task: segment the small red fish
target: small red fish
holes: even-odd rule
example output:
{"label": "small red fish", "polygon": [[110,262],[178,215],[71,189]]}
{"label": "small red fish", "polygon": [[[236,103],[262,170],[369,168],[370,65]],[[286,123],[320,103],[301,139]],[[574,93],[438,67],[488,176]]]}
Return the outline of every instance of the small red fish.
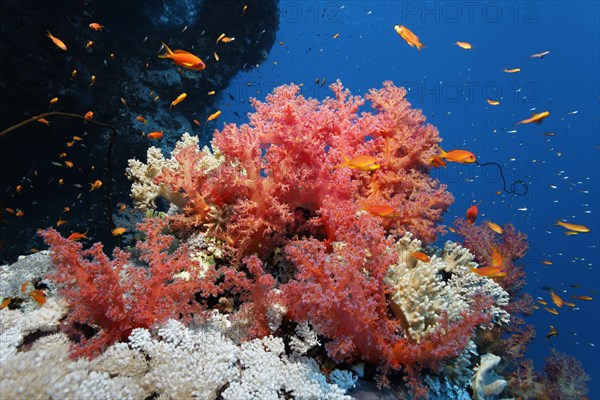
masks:
{"label": "small red fish", "polygon": [[92,29],[98,31],[103,31],[101,30],[105,27],[96,22],[93,23],[90,23],[89,26]]}
{"label": "small red fish", "polygon": [[419,260],[424,262],[428,262],[430,261],[430,257],[426,254],[422,252],[419,251],[411,253],[411,256]]}
{"label": "small red fish", "polygon": [[478,204],[473,205],[467,209],[466,214],[466,219],[469,224],[474,224],[478,214]]}
{"label": "small red fish", "polygon": [[157,131],[147,134],[148,139],[149,138],[156,139],[161,139],[163,136],[163,132],[161,131]]}
{"label": "small red fish", "polygon": [[68,237],[69,240],[78,241],[82,239],[89,239],[87,236],[88,231],[84,232],[85,233],[75,232],[71,233]]}

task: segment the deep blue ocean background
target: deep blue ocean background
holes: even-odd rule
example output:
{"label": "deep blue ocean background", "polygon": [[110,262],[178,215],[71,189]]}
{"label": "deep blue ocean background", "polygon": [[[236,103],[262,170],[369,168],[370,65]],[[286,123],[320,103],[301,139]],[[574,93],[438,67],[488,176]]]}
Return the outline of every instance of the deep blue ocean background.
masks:
{"label": "deep blue ocean background", "polygon": [[[343,2],[281,1],[280,25],[275,44],[266,62],[251,72],[238,75],[227,90],[234,98],[264,97],[276,86],[287,83],[303,84],[303,95],[322,99],[331,94],[327,84],[338,79],[354,94],[362,94],[388,80],[410,89],[408,99],[414,107],[422,109],[428,120],[439,129],[444,149],[466,149],[475,153],[481,163],[496,162],[504,166],[508,181],[522,180],[528,183],[529,192],[523,196],[495,193],[503,188],[497,169],[453,164],[434,172],[455,196],[455,201],[444,222],[449,225],[473,203],[481,201],[479,220],[490,219],[499,224],[511,223],[528,235],[530,247],[524,263],[527,275],[527,292],[550,303],[549,286],[566,300],[578,303],[576,308],[563,307],[558,315],[550,314],[541,307],[528,320],[536,326],[537,336],[528,353],[541,370],[551,347],[576,356],[591,377],[589,399],[600,399],[600,307],[597,293],[600,289],[600,223],[598,209],[600,199],[599,70],[599,3],[593,1],[449,2],[351,1]],[[240,104],[223,97],[221,121],[246,123],[245,113],[251,111],[247,102]],[[395,24],[405,25],[414,32],[427,47],[420,52],[408,46],[393,30]],[[587,225],[592,232],[566,237],[563,229],[553,225],[557,219]],[[519,121],[546,110],[552,114],[541,124],[513,125]],[[545,336],[551,323],[560,333],[547,342]],[[591,295],[595,300],[586,302],[572,300],[570,295]],[[456,40],[473,44],[472,50],[464,50],[453,44]],[[529,55],[547,50],[551,53],[542,59],[530,59]],[[503,72],[504,67],[522,69],[520,73],[510,74]],[[488,97],[502,103],[494,107],[485,102]],[[450,234],[439,241],[458,239]],[[550,266],[542,264],[542,260],[552,261]],[[544,136],[548,132],[555,132],[556,136]]]}

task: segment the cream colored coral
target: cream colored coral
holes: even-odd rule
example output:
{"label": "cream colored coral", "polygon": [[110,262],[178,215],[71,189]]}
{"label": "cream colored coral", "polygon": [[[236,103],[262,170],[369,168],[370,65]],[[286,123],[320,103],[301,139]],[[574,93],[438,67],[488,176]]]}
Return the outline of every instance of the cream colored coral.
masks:
{"label": "cream colored coral", "polygon": [[[199,146],[198,137],[184,133],[181,138],[177,143],[173,151],[170,159],[166,159],[159,148],[154,147],[150,147],[147,152],[147,162],[144,163],[136,159],[130,159],[126,171],[126,175],[132,182],[131,196],[134,201],[135,207],[144,212],[147,210],[156,208],[155,199],[160,196],[181,208],[186,202],[177,194],[171,193],[165,186],[154,184],[154,178],[165,168],[177,170],[181,167],[176,160],[175,157],[182,148],[189,146],[195,146],[198,150]],[[222,155],[218,148],[213,146],[212,150],[205,146],[202,151],[203,155],[198,164],[196,172],[203,173],[207,173],[219,166],[222,161]]]}
{"label": "cream colored coral", "polygon": [[469,267],[475,266],[472,255],[465,249],[456,244],[447,243],[441,256],[432,256],[430,262],[423,262],[410,255],[416,251],[421,251],[421,242],[408,233],[395,243],[398,256],[398,263],[389,267],[387,279],[394,289],[390,297],[392,310],[400,320],[407,322],[405,328],[409,336],[418,342],[434,331],[443,312],[447,312],[451,321],[459,318],[462,311],[469,309],[472,297],[477,291],[494,296],[495,303],[491,310],[493,315],[493,322],[500,324],[508,321],[509,315],[502,307],[508,304],[508,294],[492,280],[470,272]]}
{"label": "cream colored coral", "polygon": [[507,384],[507,381],[503,379],[503,377],[497,374],[494,370],[501,360],[501,357],[488,353],[481,356],[481,360],[479,366],[475,368],[475,373],[472,378],[471,385],[473,389],[473,399],[478,400],[489,400],[494,399],[503,391]]}

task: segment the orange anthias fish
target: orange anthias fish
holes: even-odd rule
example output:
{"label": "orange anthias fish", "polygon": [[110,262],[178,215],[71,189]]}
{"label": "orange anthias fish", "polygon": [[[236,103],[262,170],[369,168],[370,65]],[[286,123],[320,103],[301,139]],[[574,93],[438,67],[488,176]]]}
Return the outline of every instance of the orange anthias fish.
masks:
{"label": "orange anthias fish", "polygon": [[210,121],[214,120],[220,116],[221,115],[221,111],[219,110],[214,113],[208,116],[207,121],[206,119],[205,124],[209,122]]}
{"label": "orange anthias fish", "polygon": [[590,296],[580,295],[574,295],[570,297],[574,298],[573,299],[585,301],[590,301],[594,299]]}
{"label": "orange anthias fish", "polygon": [[481,276],[492,278],[501,278],[506,277],[506,272],[502,271],[502,267],[497,267],[487,266],[489,267],[475,268],[471,268],[470,270],[475,273]]}
{"label": "orange anthias fish", "polygon": [[113,229],[111,232],[113,236],[116,236],[124,234],[127,231],[126,228],[122,227],[120,227]]}
{"label": "orange anthias fish", "polygon": [[474,224],[478,214],[478,206],[479,205],[475,204],[473,205],[467,209],[466,214],[466,219],[469,224]]}
{"label": "orange anthias fish", "polygon": [[417,252],[411,253],[411,256],[419,260],[424,262],[428,262],[430,261],[430,257],[426,254],[422,252],[418,251]]}
{"label": "orange anthias fish", "polygon": [[553,314],[557,315],[560,313],[555,309],[553,309],[548,307],[544,307],[545,310]]}
{"label": "orange anthias fish", "polygon": [[88,231],[84,232],[85,233],[75,232],[71,233],[68,237],[69,240],[78,241],[82,239],[89,239],[87,236]]}
{"label": "orange anthias fish", "polygon": [[521,69],[519,68],[507,69],[506,66],[503,70],[503,72],[508,73],[517,73],[521,71]]}
{"label": "orange anthias fish", "polygon": [[92,183],[90,183],[91,187],[90,191],[92,191],[101,187],[102,186],[102,182],[101,180],[97,180]]}
{"label": "orange anthias fish", "polygon": [[563,307],[563,301],[561,297],[556,294],[551,290],[550,293],[553,303],[558,307],[561,308]]}
{"label": "orange anthias fish", "polygon": [[436,156],[450,162],[467,163],[472,163],[476,162],[476,156],[472,153],[468,151],[464,150],[453,150],[446,152],[440,147],[438,146],[440,153]]}
{"label": "orange anthias fish", "polygon": [[152,132],[148,134],[147,133],[147,137],[153,139],[161,139],[163,136],[163,132],[161,131],[154,131],[156,132]]}
{"label": "orange anthias fish", "polygon": [[333,167],[336,168],[341,168],[345,167],[357,169],[364,171],[371,171],[379,169],[380,165],[378,161],[375,157],[364,155],[358,156],[350,160],[346,155],[342,154],[343,160],[342,164]]}
{"label": "orange anthias fish", "polygon": [[103,31],[101,30],[105,27],[96,22],[93,23],[90,23],[89,26],[92,29],[98,31]]}
{"label": "orange anthias fish", "polygon": [[140,115],[139,114],[136,118],[136,120],[145,124],[147,124],[147,119]]}
{"label": "orange anthias fish", "polygon": [[499,105],[500,103],[499,101],[488,99],[486,99],[487,103],[493,106]]}
{"label": "orange anthias fish", "polygon": [[55,37],[54,37],[48,30],[47,35],[52,41],[56,46],[65,51],[67,50],[67,47],[63,41]]}
{"label": "orange anthias fish", "polygon": [[521,124],[538,123],[538,124],[542,122],[542,120],[546,118],[550,115],[550,111],[545,111],[541,113],[534,113],[531,118],[526,119],[518,122],[515,125]]}
{"label": "orange anthias fish", "polygon": [[46,295],[44,291],[37,289],[33,289],[29,294],[32,298],[35,302],[36,301],[39,306],[43,306],[45,304],[46,300]]}
{"label": "orange anthias fish", "polygon": [[488,220],[487,224],[490,229],[499,234],[502,234],[503,232],[501,227],[497,224],[493,222],[489,221]]}
{"label": "orange anthias fish", "polygon": [[361,210],[364,210],[374,215],[387,218],[395,218],[399,216],[399,212],[396,207],[392,207],[388,205],[365,205],[361,207]]}
{"label": "orange anthias fish", "polygon": [[419,53],[422,47],[426,47],[424,44],[420,43],[419,38],[411,31],[407,28],[399,25],[394,25],[394,29],[398,35],[399,35],[412,47],[417,46]]}
{"label": "orange anthias fish", "polygon": [[558,220],[557,220],[555,224],[555,225],[564,227],[566,229],[576,232],[584,233],[591,232],[589,228],[583,225],[581,225],[570,223],[565,222]]}
{"label": "orange anthias fish", "polygon": [[456,45],[464,49],[470,50],[471,48],[472,50],[472,45],[470,44],[471,43],[458,41],[454,43],[456,44]]}
{"label": "orange anthias fish", "polygon": [[166,52],[158,56],[160,58],[168,58],[172,60],[176,65],[189,69],[193,70],[200,71],[205,69],[205,65],[203,61],[198,57],[186,51],[179,49],[172,51],[163,41],[162,43],[166,50]]}
{"label": "orange anthias fish", "polygon": [[93,118],[94,114],[92,111],[89,111],[85,113],[84,118],[86,120],[91,120]]}
{"label": "orange anthias fish", "polygon": [[171,108],[176,105],[182,102],[187,96],[187,94],[185,93],[181,93],[176,99],[171,102],[170,108]]}

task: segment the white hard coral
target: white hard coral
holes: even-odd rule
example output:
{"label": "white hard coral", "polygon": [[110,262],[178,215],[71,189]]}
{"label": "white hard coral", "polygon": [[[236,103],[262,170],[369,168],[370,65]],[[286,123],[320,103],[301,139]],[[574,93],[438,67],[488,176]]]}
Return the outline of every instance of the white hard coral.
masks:
{"label": "white hard coral", "polygon": [[488,353],[481,356],[481,360],[479,366],[475,368],[475,373],[472,378],[471,385],[473,389],[473,398],[476,400],[489,400],[494,399],[503,391],[507,384],[507,381],[497,374],[494,370],[501,360],[501,357]]}

